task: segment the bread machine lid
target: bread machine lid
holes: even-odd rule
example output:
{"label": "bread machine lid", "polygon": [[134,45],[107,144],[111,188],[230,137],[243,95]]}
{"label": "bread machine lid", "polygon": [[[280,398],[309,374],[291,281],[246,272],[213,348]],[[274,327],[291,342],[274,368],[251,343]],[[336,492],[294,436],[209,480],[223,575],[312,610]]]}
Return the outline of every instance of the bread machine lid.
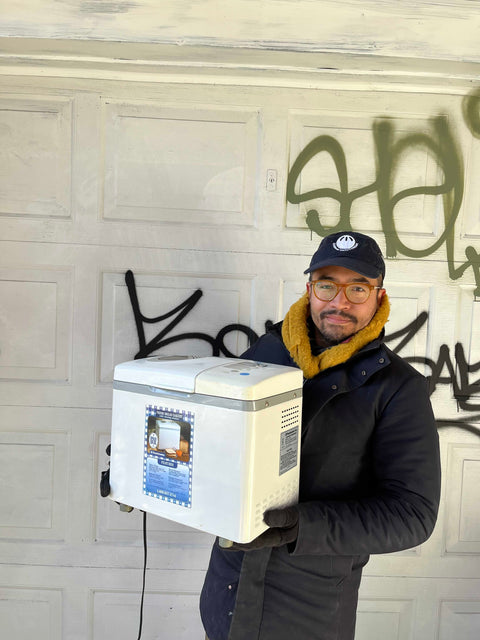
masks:
{"label": "bread machine lid", "polygon": [[303,380],[302,372],[297,368],[240,359],[221,358],[216,356],[198,358],[183,356],[175,356],[167,357],[156,356],[120,364],[115,367],[114,380],[149,386],[161,389],[243,400],[253,400],[266,398],[296,389],[301,389]]}

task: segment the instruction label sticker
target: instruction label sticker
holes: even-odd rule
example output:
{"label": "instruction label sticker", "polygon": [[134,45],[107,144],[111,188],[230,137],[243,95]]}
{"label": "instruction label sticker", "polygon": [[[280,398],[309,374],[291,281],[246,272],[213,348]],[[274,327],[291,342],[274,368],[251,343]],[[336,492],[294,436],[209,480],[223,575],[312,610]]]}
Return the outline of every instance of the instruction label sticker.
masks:
{"label": "instruction label sticker", "polygon": [[192,491],[193,448],[194,413],[150,405],[146,406],[145,426],[143,478],[143,491],[145,495],[186,507],[191,509]]}
{"label": "instruction label sticker", "polygon": [[285,473],[296,466],[298,462],[298,447],[299,427],[297,426],[286,431],[283,431],[280,435],[281,442],[280,443],[280,453],[279,476]]}

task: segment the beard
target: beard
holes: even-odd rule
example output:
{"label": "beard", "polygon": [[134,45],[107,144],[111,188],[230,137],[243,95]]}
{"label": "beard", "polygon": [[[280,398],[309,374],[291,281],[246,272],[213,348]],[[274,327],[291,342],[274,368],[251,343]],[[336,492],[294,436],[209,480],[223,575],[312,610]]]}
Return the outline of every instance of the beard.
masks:
{"label": "beard", "polygon": [[[356,317],[341,311],[326,311],[319,314],[318,323],[314,322],[316,330],[317,338],[321,339],[316,341],[322,346],[334,346],[343,342],[350,338],[358,331],[357,326],[358,321]],[[350,321],[349,323],[344,325],[335,326],[325,321],[328,316],[336,316]]]}

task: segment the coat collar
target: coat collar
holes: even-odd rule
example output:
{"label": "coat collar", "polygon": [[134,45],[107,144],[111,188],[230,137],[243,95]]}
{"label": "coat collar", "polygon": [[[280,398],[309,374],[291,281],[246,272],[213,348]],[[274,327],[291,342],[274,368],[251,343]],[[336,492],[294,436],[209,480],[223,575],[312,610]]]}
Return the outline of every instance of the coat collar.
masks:
{"label": "coat collar", "polygon": [[385,294],[380,305],[369,324],[352,336],[350,340],[326,349],[317,355],[313,355],[309,338],[307,320],[309,316],[309,299],[307,291],[298,301],[291,306],[282,324],[282,340],[294,361],[302,370],[306,379],[314,378],[319,372],[346,362],[361,349],[380,336],[388,319],[390,307],[388,298]]}

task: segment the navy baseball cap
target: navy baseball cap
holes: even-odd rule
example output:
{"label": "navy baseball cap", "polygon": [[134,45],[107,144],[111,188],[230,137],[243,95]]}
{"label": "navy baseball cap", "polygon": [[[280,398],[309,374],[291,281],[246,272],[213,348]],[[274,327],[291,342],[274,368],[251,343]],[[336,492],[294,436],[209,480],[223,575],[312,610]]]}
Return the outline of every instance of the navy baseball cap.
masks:
{"label": "navy baseball cap", "polygon": [[305,274],[310,273],[322,267],[329,266],[341,266],[357,272],[366,277],[370,278],[385,277],[385,265],[381,250],[374,239],[359,232],[344,231],[331,234],[325,237],[312,257],[309,268],[304,271]]}

